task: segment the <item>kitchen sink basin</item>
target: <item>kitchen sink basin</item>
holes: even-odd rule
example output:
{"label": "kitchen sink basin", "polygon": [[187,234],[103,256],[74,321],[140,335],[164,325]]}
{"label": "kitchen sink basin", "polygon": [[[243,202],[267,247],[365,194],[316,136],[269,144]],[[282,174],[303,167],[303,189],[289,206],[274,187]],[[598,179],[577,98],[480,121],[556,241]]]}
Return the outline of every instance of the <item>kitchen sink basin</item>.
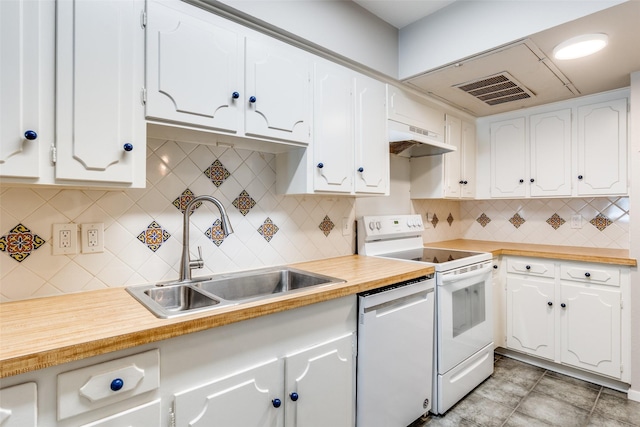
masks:
{"label": "kitchen sink basin", "polygon": [[194,279],[183,283],[178,282],[162,283],[153,285],[133,286],[127,288],[128,292],[158,317],[168,318],[256,300],[263,299],[276,295],[281,295],[316,286],[324,286],[344,282],[340,279],[287,267],[275,267],[263,269]]}
{"label": "kitchen sink basin", "polygon": [[145,287],[145,289],[139,289],[143,292],[130,293],[146,306],[159,317],[168,318],[183,313],[191,313],[203,310],[220,304],[220,300],[216,299],[209,295],[205,294],[190,286],[178,285],[173,285],[169,286],[161,286]]}
{"label": "kitchen sink basin", "polygon": [[209,280],[198,283],[193,286],[225,300],[234,301],[242,300],[297,290],[320,285],[327,285],[341,282],[341,280],[329,277],[287,268],[273,270],[252,272],[235,276]]}

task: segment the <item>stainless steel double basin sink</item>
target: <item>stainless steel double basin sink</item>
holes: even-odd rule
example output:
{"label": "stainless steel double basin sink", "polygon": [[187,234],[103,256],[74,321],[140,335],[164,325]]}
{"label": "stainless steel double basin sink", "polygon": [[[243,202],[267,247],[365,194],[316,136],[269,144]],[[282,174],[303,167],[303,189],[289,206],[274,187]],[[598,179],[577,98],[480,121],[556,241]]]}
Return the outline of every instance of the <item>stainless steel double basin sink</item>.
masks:
{"label": "stainless steel double basin sink", "polygon": [[306,289],[340,283],[345,281],[336,278],[287,267],[273,267],[262,269],[193,279],[187,282],[173,282],[126,287],[127,291],[155,315],[161,318],[168,318],[205,311],[236,304],[264,299],[277,295],[287,294]]}

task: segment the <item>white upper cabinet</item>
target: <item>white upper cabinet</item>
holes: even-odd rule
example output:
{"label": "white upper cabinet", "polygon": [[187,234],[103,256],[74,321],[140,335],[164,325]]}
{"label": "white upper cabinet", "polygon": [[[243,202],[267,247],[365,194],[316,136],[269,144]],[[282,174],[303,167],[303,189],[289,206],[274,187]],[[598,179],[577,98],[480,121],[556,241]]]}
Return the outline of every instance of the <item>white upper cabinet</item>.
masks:
{"label": "white upper cabinet", "polygon": [[491,136],[491,197],[525,197],[527,188],[524,184],[527,172],[527,157],[525,118],[517,118],[508,120],[492,123],[490,132]]}
{"label": "white upper cabinet", "polygon": [[563,109],[558,111],[532,115],[529,118],[529,146],[530,160],[529,187],[531,196],[571,196],[571,109]]}
{"label": "white upper cabinet", "polygon": [[354,131],[354,75],[350,70],[324,61],[318,61],[315,65],[314,122],[314,133],[313,156],[315,165],[314,184],[314,190],[318,191],[341,192],[350,193],[353,187]]}
{"label": "white upper cabinet", "polygon": [[144,113],[140,95],[143,84],[144,56],[144,31],[141,24],[145,2],[136,0],[122,1],[110,1],[69,0],[57,2],[56,54],[56,145],[57,149],[56,180],[108,182],[135,187],[145,187],[146,139]]}
{"label": "white upper cabinet", "polygon": [[[242,27],[202,9],[177,1],[149,1],[148,6],[147,33],[146,115],[151,121],[173,126],[178,125],[191,129],[198,129],[227,135],[297,143],[303,147],[311,141],[311,56],[302,50]],[[199,135],[198,142],[216,143],[217,138]],[[165,133],[168,137],[172,131],[164,128]]]}
{"label": "white upper cabinet", "polygon": [[464,198],[474,198],[476,186],[476,128],[472,122],[447,114],[445,130],[445,142],[457,148],[457,150],[442,155],[418,157],[410,159],[410,174],[411,178],[410,187],[411,199],[449,198],[453,199]]}
{"label": "white upper cabinet", "polygon": [[383,83],[331,62],[317,59],[314,64],[314,118],[312,147],[306,150],[297,150],[277,155],[277,192],[287,194],[318,193],[353,194],[387,194],[389,187],[389,156],[386,121],[386,89]]}
{"label": "white upper cabinet", "polygon": [[626,195],[628,191],[627,118],[627,91],[620,90],[555,104],[552,111],[550,106],[537,107],[515,117],[513,113],[502,115],[503,119],[492,118],[486,127],[489,129],[491,183],[490,188],[490,197],[501,198],[545,197],[579,197],[599,195]]}
{"label": "white upper cabinet", "polygon": [[386,105],[386,86],[378,81],[363,75],[357,74],[355,80],[355,161],[354,165],[355,173],[355,193],[387,194],[389,190],[389,146],[387,134]]}
{"label": "white upper cabinet", "polygon": [[584,196],[593,195],[605,195],[626,194],[628,190],[627,181],[627,98],[580,106],[577,110],[577,136],[578,164],[576,174],[578,195]]}
{"label": "white upper cabinet", "polygon": [[[146,84],[147,95],[146,116],[151,119],[157,119],[200,126],[232,133],[240,131],[241,105],[245,98],[242,68],[243,40],[239,34],[224,26],[228,21],[201,9],[178,3],[163,3],[151,1],[148,5],[146,53],[147,57]],[[190,13],[180,13],[184,10]]]}
{"label": "white upper cabinet", "polygon": [[242,101],[246,105],[245,132],[249,135],[300,142],[307,144],[311,139],[311,57],[304,52],[278,41],[263,37],[259,38],[246,37],[245,53],[246,93]]}
{"label": "white upper cabinet", "polygon": [[53,1],[31,1],[8,0],[0,2],[0,64],[2,68],[0,74],[0,165],[0,177],[40,178],[41,174],[41,163],[45,162],[47,152],[53,141],[53,108],[45,108],[53,95],[54,58],[53,54],[54,24],[55,17]]}

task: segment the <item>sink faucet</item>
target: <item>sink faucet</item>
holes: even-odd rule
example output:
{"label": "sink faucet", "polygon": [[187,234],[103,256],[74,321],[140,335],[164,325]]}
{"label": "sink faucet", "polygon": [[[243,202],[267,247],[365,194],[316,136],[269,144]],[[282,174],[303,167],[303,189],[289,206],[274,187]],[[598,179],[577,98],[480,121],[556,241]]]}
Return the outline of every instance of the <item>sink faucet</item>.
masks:
{"label": "sink faucet", "polygon": [[186,282],[191,280],[191,269],[202,268],[204,264],[201,247],[198,247],[199,258],[192,260],[190,259],[189,248],[189,228],[190,224],[189,217],[194,205],[199,202],[206,201],[213,203],[217,207],[220,212],[221,220],[221,228],[225,237],[234,232],[224,207],[218,199],[208,195],[201,195],[195,197],[187,203],[184,210],[183,233],[183,243],[180,270],[180,282]]}

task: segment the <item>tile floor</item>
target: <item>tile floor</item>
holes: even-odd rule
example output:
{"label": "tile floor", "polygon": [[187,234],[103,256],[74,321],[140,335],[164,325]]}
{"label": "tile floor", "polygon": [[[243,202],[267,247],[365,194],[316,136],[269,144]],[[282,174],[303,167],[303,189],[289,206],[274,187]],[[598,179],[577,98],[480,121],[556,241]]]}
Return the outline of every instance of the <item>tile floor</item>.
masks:
{"label": "tile floor", "polygon": [[640,402],[629,401],[623,393],[527,364],[508,357],[496,355],[494,374],[442,416],[431,415],[425,420],[418,420],[409,427],[498,426],[510,427],[523,426],[529,427],[546,426],[577,427],[623,427],[640,426]]}

